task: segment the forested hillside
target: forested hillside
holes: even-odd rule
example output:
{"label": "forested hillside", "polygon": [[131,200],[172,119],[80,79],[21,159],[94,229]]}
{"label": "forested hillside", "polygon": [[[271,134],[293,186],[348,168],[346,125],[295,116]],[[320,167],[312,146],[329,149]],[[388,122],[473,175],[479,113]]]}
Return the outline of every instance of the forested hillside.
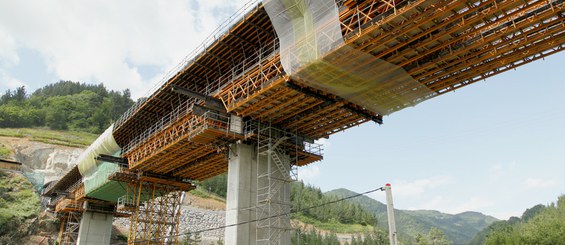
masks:
{"label": "forested hillside", "polygon": [[[307,224],[296,230],[297,234],[292,235],[292,244],[341,244],[335,233],[347,233],[358,234],[350,238],[347,244],[353,245],[376,244],[388,244],[388,234],[381,229],[375,228],[377,223],[376,217],[372,213],[368,212],[359,204],[348,201],[338,201],[338,197],[325,195],[319,188],[305,184],[301,182],[295,182],[291,184],[292,219],[294,223],[300,223]],[[192,192],[209,191],[218,196],[226,198],[227,176],[224,174],[209,179],[203,182],[197,183],[198,188]],[[324,232],[317,231],[322,229]]]}
{"label": "forested hillside", "polygon": [[84,131],[92,133],[101,133],[134,103],[128,89],[120,92],[107,89],[103,84],[93,85],[69,81],[61,81],[36,90],[30,94],[24,87],[20,87],[13,91],[8,90],[0,96],[0,127],[7,128],[42,127],[59,130],[65,130]]}
{"label": "forested hillside", "polygon": [[[291,198],[293,210],[301,211],[294,216],[299,218],[302,216],[325,222],[336,222],[346,224],[376,225],[377,221],[376,217],[372,214],[368,212],[360,205],[353,202],[345,201],[335,202],[339,198],[334,196],[328,196],[323,194],[320,189],[315,187],[306,185],[301,182],[293,183],[291,190]],[[322,206],[318,208],[308,209],[310,207],[318,206],[335,201],[333,204]]]}
{"label": "forested hillside", "polygon": [[[416,243],[418,237],[427,236],[432,237],[436,232],[431,232],[434,227],[442,231],[447,237],[451,241],[455,244],[466,244],[481,230],[496,220],[494,217],[488,216],[475,212],[466,212],[455,215],[447,214],[432,210],[418,210],[414,211],[400,210],[395,209],[397,229],[399,233],[399,237],[407,243]],[[387,217],[385,205],[375,200],[365,196],[361,196],[350,200],[360,205],[368,211],[376,215],[379,222],[379,226],[386,229],[387,225],[386,221]],[[334,195],[338,197],[352,196],[358,193],[345,189],[338,189],[324,193],[327,195]]]}
{"label": "forested hillside", "polygon": [[[307,223],[320,223],[340,225],[341,224],[357,224],[363,226],[374,226],[377,222],[376,218],[372,213],[368,212],[358,204],[346,201],[337,202],[331,205],[321,206],[323,204],[333,202],[338,199],[337,197],[324,195],[320,189],[312,186],[306,185],[301,182],[296,182],[291,184],[291,194],[292,210],[301,212],[293,213],[292,217]],[[227,176],[224,174],[199,183],[200,188],[204,189],[222,197],[226,197],[227,185]],[[307,208],[316,206],[320,207],[309,209]]]}
{"label": "forested hillside", "polygon": [[492,224],[479,233],[473,240],[471,244],[537,244],[565,244],[565,195],[561,195],[558,199],[556,203],[552,203],[548,206],[538,205],[526,210],[520,218],[516,217],[512,217],[507,221],[499,221]]}

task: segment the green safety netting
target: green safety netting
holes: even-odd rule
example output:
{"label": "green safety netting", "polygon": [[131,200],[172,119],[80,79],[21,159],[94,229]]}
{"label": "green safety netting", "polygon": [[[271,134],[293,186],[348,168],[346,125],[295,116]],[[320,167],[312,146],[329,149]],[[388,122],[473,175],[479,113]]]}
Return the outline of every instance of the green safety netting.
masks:
{"label": "green safety netting", "polygon": [[118,164],[114,163],[106,162],[102,162],[96,166],[95,171],[90,171],[83,177],[83,181],[85,189],[85,194],[90,197],[108,201],[117,201],[117,198],[125,195],[126,184],[111,180],[107,179],[114,173],[119,172],[120,168]]}
{"label": "green safety netting", "polygon": [[315,88],[332,93],[381,115],[387,115],[407,107],[413,106],[433,96],[434,92],[416,81],[402,68],[346,45],[331,52],[324,57],[301,67],[292,77],[296,80],[301,81]]}
{"label": "green safety netting", "polygon": [[22,171],[22,175],[32,184],[35,190],[39,193],[41,193],[42,192],[45,180],[45,174],[40,172],[36,172],[32,170],[28,171],[24,171],[26,170]]}

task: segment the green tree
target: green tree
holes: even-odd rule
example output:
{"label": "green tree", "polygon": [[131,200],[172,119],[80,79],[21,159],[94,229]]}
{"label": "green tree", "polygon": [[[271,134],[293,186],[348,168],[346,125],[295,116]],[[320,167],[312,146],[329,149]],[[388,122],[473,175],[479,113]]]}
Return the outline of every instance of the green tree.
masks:
{"label": "green tree", "polygon": [[516,218],[512,218],[507,221],[497,222],[489,227],[484,243],[488,245],[493,244],[562,244],[565,239],[565,195],[561,195],[556,202],[544,207],[536,206],[525,211],[522,219]]}
{"label": "green tree", "polygon": [[79,131],[85,131],[93,133],[100,133],[116,120],[133,104],[129,89],[122,92],[108,91],[102,84],[92,85],[68,81],[61,81],[41,88],[29,95],[23,86],[13,91],[8,89],[0,98],[0,127],[26,127],[47,126],[53,129],[69,129]]}

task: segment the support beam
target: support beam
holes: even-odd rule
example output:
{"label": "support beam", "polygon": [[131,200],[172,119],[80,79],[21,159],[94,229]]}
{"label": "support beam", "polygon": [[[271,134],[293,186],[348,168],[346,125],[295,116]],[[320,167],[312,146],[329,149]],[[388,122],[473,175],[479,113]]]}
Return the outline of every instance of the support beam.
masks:
{"label": "support beam", "polygon": [[175,85],[171,85],[171,91],[188,96],[195,99],[204,101],[204,105],[213,109],[224,112],[226,111],[226,109],[220,99],[213,98],[207,95],[203,94],[187,89]]}
{"label": "support beam", "polygon": [[[288,83],[287,81],[286,86],[290,88],[305,94],[312,97],[324,100],[328,103],[339,103],[340,101],[314,92],[310,90],[289,82]],[[346,103],[345,103],[343,107],[348,110],[352,112],[360,115],[378,124],[382,124],[383,123],[383,119],[382,115],[372,115],[370,112],[361,110],[354,107]]]}

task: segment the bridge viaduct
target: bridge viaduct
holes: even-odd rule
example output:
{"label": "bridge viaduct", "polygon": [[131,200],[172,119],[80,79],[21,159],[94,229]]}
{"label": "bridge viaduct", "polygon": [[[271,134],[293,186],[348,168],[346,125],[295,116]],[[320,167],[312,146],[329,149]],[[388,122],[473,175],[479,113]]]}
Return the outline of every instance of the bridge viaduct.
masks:
{"label": "bridge viaduct", "polygon": [[60,244],[108,244],[112,219],[117,216],[130,218],[128,244],[178,244],[180,207],[185,192],[195,188],[194,183],[228,171],[227,224],[246,223],[226,228],[225,238],[226,244],[290,244],[290,220],[285,214],[290,210],[289,183],[296,179],[296,168],[322,159],[322,149],[315,141],[366,122],[383,123],[383,117],[402,109],[561,51],[565,45],[565,0],[410,0],[318,0],[258,0],[250,2],[223,25],[143,98],[125,113],[93,143],[77,161],[77,165],[59,180],[48,185],[43,195],[50,200],[50,207],[61,217]]}

